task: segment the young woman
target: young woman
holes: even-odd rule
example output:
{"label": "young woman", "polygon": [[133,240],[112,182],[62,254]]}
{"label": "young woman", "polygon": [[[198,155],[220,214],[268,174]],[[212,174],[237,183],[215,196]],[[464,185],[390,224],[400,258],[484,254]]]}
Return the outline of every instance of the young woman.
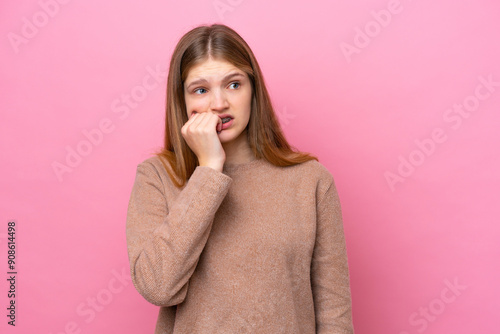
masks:
{"label": "young woman", "polygon": [[348,265],[339,198],[331,173],[311,155],[297,151],[287,143],[278,123],[258,63],[246,42],[233,30],[226,26],[217,24],[195,28],[181,38],[172,56],[168,77],[164,148],[161,152],[139,164],[129,203],[126,228],[128,252],[134,286],[147,301],[160,307],[155,333],[353,333]]}

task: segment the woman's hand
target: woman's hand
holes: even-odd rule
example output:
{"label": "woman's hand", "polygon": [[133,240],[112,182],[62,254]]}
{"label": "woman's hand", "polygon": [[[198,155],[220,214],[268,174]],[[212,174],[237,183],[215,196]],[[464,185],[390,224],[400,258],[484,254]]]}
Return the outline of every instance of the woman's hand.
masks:
{"label": "woman's hand", "polygon": [[223,171],[222,170],[226,157],[217,133],[221,131],[222,127],[222,120],[217,115],[210,111],[202,113],[198,113],[194,110],[188,120],[181,129],[181,133],[188,145],[198,158],[199,164],[201,166],[207,166],[219,171]]}

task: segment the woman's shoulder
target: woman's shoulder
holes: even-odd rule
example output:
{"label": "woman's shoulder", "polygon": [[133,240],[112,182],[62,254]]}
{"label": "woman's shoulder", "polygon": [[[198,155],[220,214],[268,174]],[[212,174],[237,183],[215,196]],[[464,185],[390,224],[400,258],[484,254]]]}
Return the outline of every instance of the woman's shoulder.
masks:
{"label": "woman's shoulder", "polygon": [[317,160],[313,159],[293,166],[297,173],[303,177],[309,177],[314,179],[315,181],[329,183],[333,182],[333,176],[329,169],[323,164]]}
{"label": "woman's shoulder", "polygon": [[153,155],[155,156],[151,156],[145,159],[139,163],[139,166],[149,166],[157,169],[162,166],[163,166],[163,162],[167,162],[165,160],[160,158],[158,155]]}
{"label": "woman's shoulder", "polygon": [[160,172],[162,164],[161,160],[158,156],[154,155],[156,156],[151,156],[142,160],[138,162],[137,167],[138,170],[144,170]]}
{"label": "woman's shoulder", "polygon": [[336,186],[333,175],[327,167],[323,164],[315,160],[311,160],[304,163],[302,168],[306,169],[303,175],[310,175],[314,178],[311,180],[314,184],[315,192],[318,201],[322,201],[321,200],[328,191],[333,189],[334,192],[336,192]]}
{"label": "woman's shoulder", "polygon": [[138,171],[143,171],[141,172],[146,173],[151,177],[156,177],[163,183],[169,183],[170,178],[167,169],[173,174],[173,170],[168,161],[164,158],[157,155],[149,157],[140,162],[137,166]]}

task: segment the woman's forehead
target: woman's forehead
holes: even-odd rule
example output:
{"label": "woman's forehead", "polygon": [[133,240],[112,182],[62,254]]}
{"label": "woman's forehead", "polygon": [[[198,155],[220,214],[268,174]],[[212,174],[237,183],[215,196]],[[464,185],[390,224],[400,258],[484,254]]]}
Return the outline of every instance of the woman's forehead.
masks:
{"label": "woman's forehead", "polygon": [[231,74],[235,73],[239,73],[245,75],[243,71],[229,62],[225,60],[217,60],[209,58],[195,65],[189,70],[186,78],[186,82],[200,79],[204,79],[208,81],[213,80],[220,80]]}

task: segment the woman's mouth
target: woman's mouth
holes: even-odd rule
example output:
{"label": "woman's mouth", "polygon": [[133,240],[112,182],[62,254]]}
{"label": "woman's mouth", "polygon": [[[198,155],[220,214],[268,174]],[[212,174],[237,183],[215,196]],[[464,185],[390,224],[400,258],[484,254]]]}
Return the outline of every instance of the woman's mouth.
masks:
{"label": "woman's mouth", "polygon": [[233,121],[234,120],[230,117],[224,117],[226,118],[222,118],[222,124],[221,131],[225,129],[226,129],[232,125]]}

